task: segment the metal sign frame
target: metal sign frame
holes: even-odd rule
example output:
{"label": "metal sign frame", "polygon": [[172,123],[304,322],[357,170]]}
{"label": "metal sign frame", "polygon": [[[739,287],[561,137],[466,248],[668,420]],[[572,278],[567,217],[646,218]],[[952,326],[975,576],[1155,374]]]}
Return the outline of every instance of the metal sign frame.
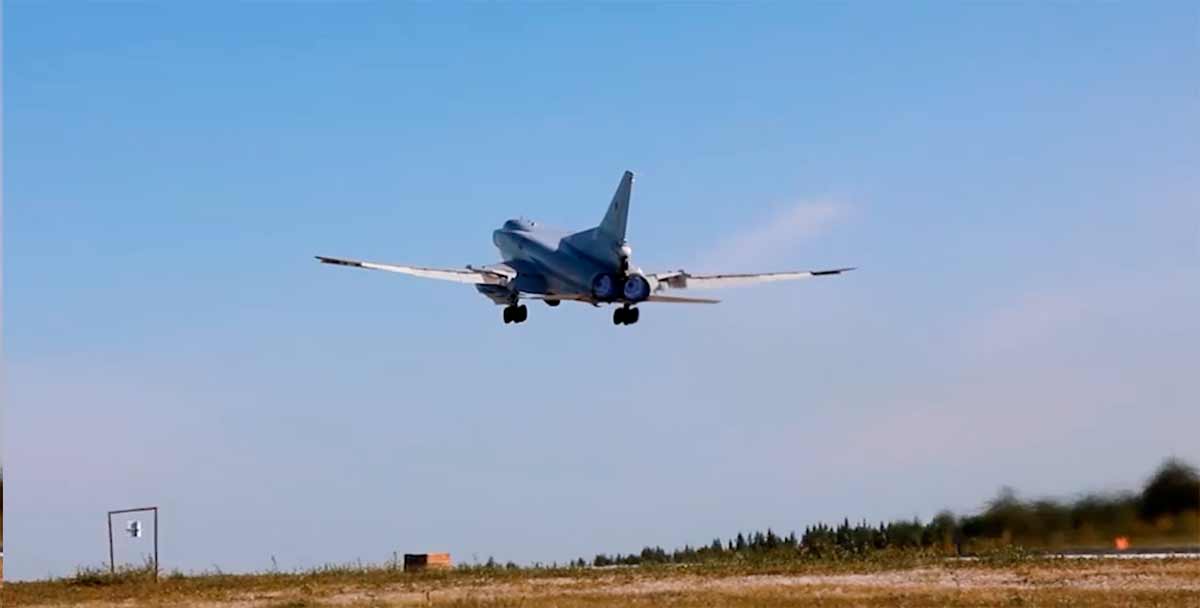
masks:
{"label": "metal sign frame", "polygon": [[145,507],[107,511],[108,536],[110,559],[110,572],[115,575],[115,561],[112,519],[114,515],[130,513],[153,511],[154,539],[154,577],[157,582],[159,575],[159,541],[158,506]]}

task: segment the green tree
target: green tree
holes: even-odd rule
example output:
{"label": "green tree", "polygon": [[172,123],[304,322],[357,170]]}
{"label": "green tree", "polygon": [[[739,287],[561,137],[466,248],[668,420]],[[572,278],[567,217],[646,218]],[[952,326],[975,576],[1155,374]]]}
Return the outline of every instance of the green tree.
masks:
{"label": "green tree", "polygon": [[1140,498],[1140,514],[1145,520],[1152,521],[1164,515],[1174,515],[1187,511],[1200,510],[1200,476],[1195,468],[1178,459],[1172,458],[1164,462],[1145,487]]}
{"label": "green tree", "polygon": [[957,522],[953,513],[945,510],[936,515],[926,528],[922,536],[922,544],[926,546],[932,546],[947,550],[956,546],[958,529]]}

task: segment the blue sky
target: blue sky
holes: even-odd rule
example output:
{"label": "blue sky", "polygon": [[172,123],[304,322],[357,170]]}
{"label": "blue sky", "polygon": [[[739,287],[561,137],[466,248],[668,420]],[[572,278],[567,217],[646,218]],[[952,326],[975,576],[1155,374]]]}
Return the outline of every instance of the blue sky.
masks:
{"label": "blue sky", "polygon": [[[939,509],[975,510],[1004,483],[1034,496],[1134,487],[1166,455],[1200,461],[1197,362],[1200,358],[1200,137],[1198,12],[1193,3],[880,7],[871,4],[599,5],[222,4],[210,7],[10,3],[4,17],[5,293],[7,376],[3,440],[9,577],[38,577],[106,559],[103,511],[153,502],[162,507],[165,568],[242,570],[388,558],[393,551],[450,550],[458,560],[548,561],[710,540],[753,528],[796,529],[819,519],[929,517]],[[528,324],[503,326],[498,308],[465,286],[318,266],[314,253],[451,267],[495,261],[489,231],[515,214],[580,229],[597,223],[623,169],[638,172],[629,226],[637,262],[646,269],[769,270],[857,265],[863,269],[836,279],[723,292],[720,307],[647,307],[637,327],[614,329],[605,310],[531,306]],[[147,547],[123,544],[120,555],[131,560]]]}

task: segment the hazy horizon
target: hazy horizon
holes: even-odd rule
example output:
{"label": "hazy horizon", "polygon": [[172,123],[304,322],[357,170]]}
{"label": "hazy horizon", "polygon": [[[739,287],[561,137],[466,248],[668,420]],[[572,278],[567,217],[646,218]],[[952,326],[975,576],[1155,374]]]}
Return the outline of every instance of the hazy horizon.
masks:
{"label": "hazy horizon", "polygon": [[[862,5],[367,5],[71,6],[7,2],[4,18],[5,403],[3,426],[7,579],[62,575],[107,561],[106,510],[150,504],[162,507],[162,568],[244,570],[388,559],[393,552],[450,551],[456,560],[553,561],[711,541],[747,529],[795,530],[815,521],[884,520],[976,510],[1004,484],[1029,497],[1136,488],[1169,455],[1199,464],[1200,198],[1199,10],[1190,3],[881,7]],[[638,326],[613,328],[606,309],[530,304],[528,323],[504,326],[499,309],[469,287],[319,265],[313,254],[447,267],[497,262],[490,231],[517,215],[573,229],[596,224],[624,169],[637,172],[628,225],[636,263],[647,270],[758,271],[860,266],[842,277],[716,292],[720,306],[645,305]],[[134,561],[141,547],[122,544],[118,558]]]}

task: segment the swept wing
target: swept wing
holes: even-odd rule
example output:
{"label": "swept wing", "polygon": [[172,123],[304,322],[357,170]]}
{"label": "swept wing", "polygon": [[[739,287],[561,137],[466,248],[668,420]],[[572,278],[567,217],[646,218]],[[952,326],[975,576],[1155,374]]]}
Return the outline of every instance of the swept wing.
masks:
{"label": "swept wing", "polygon": [[398,273],[425,278],[471,284],[505,285],[516,276],[516,271],[504,265],[499,265],[480,268],[469,266],[462,269],[432,268],[343,259],[320,256],[315,256],[320,262],[328,264],[385,271]]}
{"label": "swept wing", "polygon": [[658,281],[660,288],[665,287],[676,289],[690,288],[699,289],[725,288],[771,282],[806,279],[813,277],[835,275],[854,270],[853,267],[826,270],[778,272],[766,273],[718,274],[700,275],[695,275],[682,270],[648,275]]}

